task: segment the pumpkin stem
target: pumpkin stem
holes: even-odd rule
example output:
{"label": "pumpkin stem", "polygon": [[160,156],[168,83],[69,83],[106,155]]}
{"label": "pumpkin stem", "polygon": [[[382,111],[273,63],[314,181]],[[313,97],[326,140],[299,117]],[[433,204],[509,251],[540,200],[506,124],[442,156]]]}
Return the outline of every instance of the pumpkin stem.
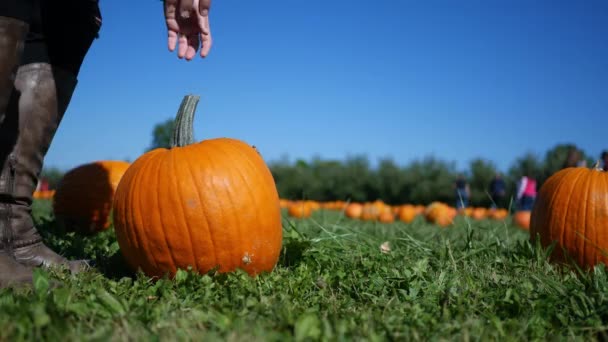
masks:
{"label": "pumpkin stem", "polygon": [[171,142],[171,148],[178,147],[183,147],[194,143],[195,142],[193,134],[193,120],[197,105],[200,99],[200,96],[194,95],[186,95],[183,99],[178,110],[175,121],[175,125]]}

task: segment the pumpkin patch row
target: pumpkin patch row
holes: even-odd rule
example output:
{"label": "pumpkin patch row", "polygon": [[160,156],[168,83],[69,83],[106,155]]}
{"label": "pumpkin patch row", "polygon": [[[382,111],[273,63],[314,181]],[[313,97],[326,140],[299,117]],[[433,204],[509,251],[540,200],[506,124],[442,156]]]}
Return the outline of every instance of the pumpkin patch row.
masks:
{"label": "pumpkin patch row", "polygon": [[[349,203],[341,201],[329,202],[319,202],[310,200],[300,201],[292,201],[285,199],[281,199],[281,207],[287,210],[288,216],[296,218],[309,218],[315,210],[323,209],[343,211],[346,217],[365,221],[377,221],[383,223],[391,223],[397,220],[407,223],[412,222],[417,216],[422,216],[429,222],[444,227],[451,225],[456,216],[461,215],[477,220],[490,219],[503,220],[509,217],[509,212],[505,209],[493,209],[478,207],[468,207],[460,210],[441,202],[434,202],[426,206],[409,204],[397,205],[389,205],[380,200],[363,203]],[[518,212],[513,215],[515,225],[525,229],[529,228],[529,212]]]}

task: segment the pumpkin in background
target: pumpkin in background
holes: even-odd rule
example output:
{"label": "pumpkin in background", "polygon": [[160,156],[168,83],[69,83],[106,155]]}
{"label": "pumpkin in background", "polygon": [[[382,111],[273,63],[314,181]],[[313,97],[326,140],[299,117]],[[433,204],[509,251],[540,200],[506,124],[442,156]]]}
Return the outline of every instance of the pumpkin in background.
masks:
{"label": "pumpkin in background", "polygon": [[375,205],[371,203],[366,203],[363,205],[362,212],[360,218],[361,220],[366,221],[376,221],[380,213],[377,205]]}
{"label": "pumpkin in background", "polygon": [[359,203],[351,203],[346,206],[345,211],[345,216],[352,219],[358,219],[361,217],[363,209],[363,205]]}
{"label": "pumpkin in background", "polygon": [[476,207],[474,208],[473,208],[470,216],[474,219],[477,220],[481,220],[485,219],[487,215],[487,211],[485,208],[481,207]]}
{"label": "pumpkin in background", "polygon": [[401,209],[401,205],[393,205],[395,206],[391,206],[392,212],[394,216],[398,215]]}
{"label": "pumpkin in background", "polygon": [[251,275],[273,270],[278,260],[282,242],[282,220],[278,192],[272,175],[265,162],[256,149],[240,140],[228,138],[215,138],[195,143],[192,132],[193,116],[199,97],[189,95],[184,98],[178,111],[171,149],[160,148],[147,152],[135,161],[123,176],[115,195],[113,216],[117,239],[125,259],[133,269],[140,269],[151,277],[174,276],[177,270],[191,267],[195,271],[205,273],[216,268],[220,272],[229,272],[241,268]]}
{"label": "pumpkin in background", "polygon": [[530,226],[531,216],[531,211],[523,210],[521,210],[514,213],[513,218],[513,222],[516,226],[525,230],[529,230]]}
{"label": "pumpkin in background", "polygon": [[400,207],[398,214],[398,216],[399,220],[405,223],[410,223],[414,221],[417,215],[418,215],[417,210],[414,206],[410,205],[404,205]]}
{"label": "pumpkin in background", "polygon": [[447,204],[439,202],[433,202],[427,206],[425,213],[425,219],[429,222],[436,224],[442,227],[446,227],[453,223],[453,213],[451,209]]}
{"label": "pumpkin in background", "polygon": [[378,216],[378,221],[382,223],[393,223],[395,219],[395,217],[391,210],[383,210]]}
{"label": "pumpkin in background", "polygon": [[488,211],[488,215],[491,219],[498,220],[503,220],[508,217],[509,213],[507,209],[501,208],[498,209],[494,208],[495,209],[491,209]]}
{"label": "pumpkin in background", "polygon": [[530,236],[534,243],[539,236],[542,247],[547,247],[555,241],[556,245],[551,257],[555,261],[561,262],[566,260],[564,252],[583,268],[588,269],[600,263],[608,264],[608,173],[596,166],[592,169],[581,167],[562,169],[551,176],[542,186],[538,194],[532,213],[530,225]]}
{"label": "pumpkin in background", "polygon": [[53,209],[58,225],[62,227],[67,231],[73,231],[85,234],[93,234],[107,229],[110,225],[110,218],[113,200],[116,189],[123,175],[130,165],[127,161],[104,160],[88,163],[71,169],[63,176],[58,185],[53,198]]}
{"label": "pumpkin in background", "polygon": [[291,203],[288,207],[288,215],[292,217],[299,218],[307,218],[311,216],[313,210],[312,206],[308,203],[304,201],[298,201]]}

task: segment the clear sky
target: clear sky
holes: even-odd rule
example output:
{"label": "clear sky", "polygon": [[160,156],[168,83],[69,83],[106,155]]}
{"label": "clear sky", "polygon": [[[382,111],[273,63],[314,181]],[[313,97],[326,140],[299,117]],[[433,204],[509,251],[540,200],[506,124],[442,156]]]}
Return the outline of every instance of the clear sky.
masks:
{"label": "clear sky", "polygon": [[136,159],[149,146],[154,125],[174,116],[183,96],[192,93],[202,96],[195,120],[195,138],[200,140],[218,137],[238,138],[257,146],[268,162],[286,155],[291,159],[319,157],[341,159],[348,155],[366,154],[371,160],[389,156],[401,164],[430,155],[459,163],[464,168],[473,157],[484,157],[505,169],[518,157],[529,151],[541,154],[558,143],[574,143],[595,157],[608,146],[608,1],[604,0],[490,0],[441,1],[387,0],[271,0],[259,1],[213,0],[210,20],[215,44],[207,60],[182,61],[167,50],[161,1],[101,1],[103,27],[82,67],[79,86],[47,156],[45,166],[65,169],[97,159]]}

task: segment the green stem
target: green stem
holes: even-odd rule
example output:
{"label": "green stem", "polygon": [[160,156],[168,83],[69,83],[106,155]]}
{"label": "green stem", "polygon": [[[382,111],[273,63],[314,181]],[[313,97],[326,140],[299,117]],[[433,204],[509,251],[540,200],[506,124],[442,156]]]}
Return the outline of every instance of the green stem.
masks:
{"label": "green stem", "polygon": [[193,134],[193,123],[195,111],[201,96],[193,95],[186,95],[183,99],[176,116],[175,125],[171,142],[171,148],[178,147],[183,147],[194,143],[195,142]]}

